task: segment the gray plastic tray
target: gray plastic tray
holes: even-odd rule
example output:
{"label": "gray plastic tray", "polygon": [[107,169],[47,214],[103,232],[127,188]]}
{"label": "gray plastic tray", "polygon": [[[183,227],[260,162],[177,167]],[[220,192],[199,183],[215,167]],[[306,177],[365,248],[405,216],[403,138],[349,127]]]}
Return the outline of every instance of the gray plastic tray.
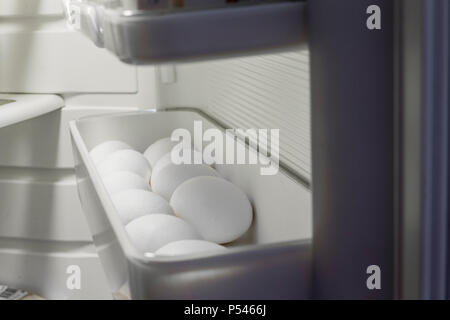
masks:
{"label": "gray plastic tray", "polygon": [[98,46],[107,48],[125,62],[135,64],[151,64],[167,62],[205,59],[252,54],[270,51],[276,51],[303,45],[306,41],[305,14],[306,2],[298,0],[247,1],[251,4],[228,4],[215,7],[160,10],[152,10],[138,5],[139,2],[131,0],[129,5],[134,10],[127,10],[122,6],[110,8],[91,1],[80,3],[76,0],[73,5],[79,7],[76,11],[80,17],[76,19],[68,18],[85,34]]}
{"label": "gray plastic tray", "polygon": [[311,244],[312,220],[310,192],[297,180],[281,170],[274,176],[261,176],[258,165],[216,165],[216,170],[247,193],[254,207],[254,222],[249,232],[241,239],[233,243],[226,252],[185,257],[147,257],[136,250],[132,245],[104,187],[97,171],[89,157],[88,150],[104,140],[121,139],[141,151],[154,141],[171,134],[175,128],[185,128],[192,131],[194,120],[202,121],[204,130],[218,126],[199,112],[189,111],[145,112],[91,117],[71,122],[70,129],[73,141],[79,196],[100,258],[110,283],[112,293],[127,284],[133,299],[310,299],[311,279]]}

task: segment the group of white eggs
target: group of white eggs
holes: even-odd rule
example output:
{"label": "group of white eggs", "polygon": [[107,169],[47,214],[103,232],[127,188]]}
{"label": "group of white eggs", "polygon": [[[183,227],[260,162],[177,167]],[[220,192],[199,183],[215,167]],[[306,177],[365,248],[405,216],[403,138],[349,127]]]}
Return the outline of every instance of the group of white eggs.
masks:
{"label": "group of white eggs", "polygon": [[[225,249],[221,244],[229,243],[241,237],[250,227],[253,216],[251,204],[244,192],[221,176],[215,169],[206,164],[176,164],[172,162],[171,151],[178,145],[169,138],[163,138],[150,145],[143,154],[135,150],[127,144],[119,140],[106,141],[94,147],[90,152],[90,156],[96,166],[98,171],[133,245],[140,251],[148,256],[167,256],[182,255]],[[180,152],[189,152],[192,158],[198,152],[193,149],[186,150],[179,148]]]}

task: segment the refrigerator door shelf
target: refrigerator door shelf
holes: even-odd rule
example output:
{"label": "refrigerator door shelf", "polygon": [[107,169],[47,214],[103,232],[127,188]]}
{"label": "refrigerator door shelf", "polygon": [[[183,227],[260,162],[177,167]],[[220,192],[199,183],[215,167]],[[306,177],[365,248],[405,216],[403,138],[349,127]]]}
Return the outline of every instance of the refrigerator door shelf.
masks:
{"label": "refrigerator door shelf", "polygon": [[[311,282],[311,260],[312,216],[309,190],[282,170],[272,176],[260,175],[260,165],[236,165],[216,163],[215,168],[222,176],[246,192],[252,202],[255,216],[253,225],[246,235],[229,245],[226,252],[199,255],[174,257],[156,257],[146,256],[133,247],[96,169],[89,156],[89,151],[100,142],[115,139],[122,140],[141,152],[158,139],[169,136],[174,129],[184,128],[193,134],[196,121],[201,123],[203,129],[220,128],[206,116],[194,110],[156,111],[142,111],[134,113],[88,117],[80,120],[71,122],[70,126],[76,163],[75,168],[80,198],[99,256],[108,278],[112,292],[117,292],[124,284],[128,284],[133,299],[255,299],[310,298]],[[249,154],[257,152],[248,147]]]}
{"label": "refrigerator door shelf", "polygon": [[40,116],[61,108],[64,106],[64,101],[60,96],[47,94],[0,94],[0,128],[1,128]]}
{"label": "refrigerator door shelf", "polygon": [[306,2],[300,0],[296,1],[279,0],[267,1],[245,1],[241,3],[224,3],[213,6],[187,6],[183,8],[153,9],[129,5],[138,1],[128,1],[124,6],[112,7],[102,2],[66,0],[66,12],[69,24],[89,37],[97,46],[106,48],[124,62],[132,64],[151,64],[175,61],[201,60],[232,56],[239,56],[279,50],[300,46],[306,43],[306,33],[305,20]]}

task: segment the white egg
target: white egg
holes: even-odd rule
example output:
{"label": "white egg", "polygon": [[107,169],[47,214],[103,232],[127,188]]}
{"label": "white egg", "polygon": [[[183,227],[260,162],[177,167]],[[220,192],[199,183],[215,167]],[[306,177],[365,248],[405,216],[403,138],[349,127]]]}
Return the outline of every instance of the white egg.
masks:
{"label": "white egg", "polygon": [[150,187],[148,183],[144,179],[144,178],[132,172],[126,171],[116,171],[102,176],[103,183],[107,191],[111,194],[126,190],[133,189],[139,189],[143,190],[150,191]]}
{"label": "white egg", "polygon": [[[172,159],[172,154],[173,153],[169,152],[159,159],[156,164],[152,169],[152,177],[158,174],[158,172],[162,169],[167,165],[172,164],[176,164]],[[199,152],[195,150],[190,149],[184,152],[190,152],[191,163],[195,163],[194,160],[197,156],[199,158],[197,159],[202,159],[202,154]]]}
{"label": "white egg", "polygon": [[197,239],[201,239],[201,237],[193,227],[185,221],[174,216],[161,214],[152,214],[143,216],[132,221],[125,227],[132,244],[140,251],[144,253],[153,253],[160,248],[169,243],[180,240]]}
{"label": "white egg", "polygon": [[182,164],[178,165],[171,163],[167,164],[153,175],[151,180],[152,186],[152,190],[156,193],[161,195],[167,199],[170,199],[173,193],[178,186],[187,180],[195,177],[204,176],[211,176],[220,177],[219,173],[208,165],[200,164]]}
{"label": "white egg", "polygon": [[109,155],[102,161],[97,165],[98,170],[101,175],[105,175],[113,172],[120,171],[127,171],[132,172],[144,178],[148,182],[150,181],[151,173],[151,169],[149,164],[145,157],[140,153],[134,150],[119,150]]}
{"label": "white egg", "polygon": [[181,240],[179,241],[172,242],[162,247],[155,252],[156,255],[165,256],[169,256],[186,255],[207,252],[216,251],[218,252],[227,250],[225,247],[215,243],[203,240]]}
{"label": "white egg", "polygon": [[252,222],[252,207],[250,202],[245,193],[233,184],[223,179],[215,177],[198,177],[189,180],[180,185],[174,192],[170,200],[170,203],[176,215],[185,220],[194,226],[205,240],[220,243],[227,243],[235,240],[242,236],[249,228]]}
{"label": "white egg", "polygon": [[131,189],[112,194],[111,199],[124,225],[135,219],[144,215],[157,214],[162,214],[173,215],[173,211],[166,199],[152,192],[139,189]]}
{"label": "white egg", "polygon": [[170,152],[166,154],[161,158],[157,161],[156,165],[152,167],[152,177],[156,175],[157,173],[158,172],[167,165],[173,163],[172,161],[172,157],[171,152]]}
{"label": "white egg", "polygon": [[114,152],[120,150],[129,149],[133,149],[129,145],[124,142],[116,140],[110,140],[112,141],[107,141],[99,144],[92,149],[89,154],[94,164],[96,165],[102,161],[109,155]]}
{"label": "white egg", "polygon": [[159,159],[163,157],[167,153],[171,152],[174,147],[180,144],[180,142],[176,141],[171,141],[171,137],[167,137],[156,141],[147,148],[144,153],[144,157],[147,159],[153,169],[154,165],[155,166]]}

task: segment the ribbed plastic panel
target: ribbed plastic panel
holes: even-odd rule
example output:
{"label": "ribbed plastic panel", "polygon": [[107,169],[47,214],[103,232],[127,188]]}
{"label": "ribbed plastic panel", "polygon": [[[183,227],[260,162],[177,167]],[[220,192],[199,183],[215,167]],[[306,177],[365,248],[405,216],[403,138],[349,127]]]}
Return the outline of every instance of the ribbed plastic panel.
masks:
{"label": "ribbed plastic panel", "polygon": [[207,97],[205,111],[228,126],[234,128],[255,128],[280,129],[280,162],[299,175],[309,180],[311,175],[310,128],[310,101],[309,54],[308,49],[289,52],[209,62],[205,64],[206,89],[204,93]]}

